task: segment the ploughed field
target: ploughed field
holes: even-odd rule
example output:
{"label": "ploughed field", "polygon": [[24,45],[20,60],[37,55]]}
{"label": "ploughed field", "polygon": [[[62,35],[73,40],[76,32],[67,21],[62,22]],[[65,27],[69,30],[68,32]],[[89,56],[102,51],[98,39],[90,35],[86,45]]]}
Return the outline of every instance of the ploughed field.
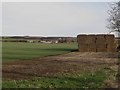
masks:
{"label": "ploughed field", "polygon": [[[30,43],[3,43],[3,63],[2,67],[3,81],[3,88],[9,87],[20,88],[95,88],[114,87],[118,87],[118,84],[116,80],[116,75],[118,72],[118,53],[98,52],[97,53],[93,52],[83,52],[73,51],[77,49],[77,44],[73,43],[72,44],[68,43],[64,44],[50,44]],[[32,54],[36,57],[28,57],[32,55]],[[15,55],[16,53],[18,57],[14,57]],[[42,51],[43,52],[45,53],[41,55]],[[9,54],[14,56],[10,57]],[[10,49],[14,47],[14,50]],[[5,44],[9,44],[8,46]],[[4,48],[9,48],[7,49]],[[8,54],[7,51],[7,50],[8,50]],[[53,55],[55,56],[50,56]]]}

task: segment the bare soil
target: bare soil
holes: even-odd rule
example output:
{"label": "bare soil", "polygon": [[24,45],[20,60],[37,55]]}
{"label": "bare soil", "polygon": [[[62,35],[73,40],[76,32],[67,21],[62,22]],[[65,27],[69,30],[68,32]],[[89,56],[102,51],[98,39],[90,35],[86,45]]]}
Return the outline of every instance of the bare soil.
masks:
{"label": "bare soil", "polygon": [[111,69],[117,71],[118,65],[118,57],[119,57],[118,53],[98,52],[97,53],[93,52],[72,52],[67,54],[55,56],[51,56],[40,58],[39,58],[32,60],[25,60],[6,63],[3,63],[2,68],[3,81],[4,80],[13,80],[30,79],[34,77],[51,77],[57,74],[66,73],[75,73],[92,72],[101,69]]}

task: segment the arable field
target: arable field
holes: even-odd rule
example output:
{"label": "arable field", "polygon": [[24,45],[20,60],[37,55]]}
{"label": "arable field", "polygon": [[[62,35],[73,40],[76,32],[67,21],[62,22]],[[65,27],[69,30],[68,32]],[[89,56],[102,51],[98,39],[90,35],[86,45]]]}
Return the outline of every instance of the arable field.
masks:
{"label": "arable field", "polygon": [[[72,43],[52,44],[30,43],[14,43],[6,42],[8,43],[3,43],[3,62],[2,69],[3,79],[3,83],[2,81],[3,88],[94,88],[94,90],[96,90],[96,88],[104,88],[108,87],[108,88],[112,87],[117,88],[119,84],[115,81],[117,72],[118,71],[118,67],[117,62],[118,64],[118,55],[117,53],[107,52],[96,52],[98,53],[92,52],[78,52],[73,50],[77,50],[77,45],[76,43]],[[75,52],[70,52],[73,51],[74,51]]]}
{"label": "arable field", "polygon": [[6,62],[14,61],[19,60],[23,60],[36,58],[41,57],[47,56],[54,55],[62,54],[70,52],[76,49],[77,49],[77,43],[66,43],[52,44],[36,43],[32,43],[16,42],[3,42],[2,45],[2,59],[3,63]]}

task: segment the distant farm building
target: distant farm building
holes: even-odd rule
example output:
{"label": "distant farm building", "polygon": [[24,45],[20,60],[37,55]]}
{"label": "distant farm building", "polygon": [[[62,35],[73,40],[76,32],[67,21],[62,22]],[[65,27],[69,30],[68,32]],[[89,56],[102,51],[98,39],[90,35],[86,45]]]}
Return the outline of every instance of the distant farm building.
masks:
{"label": "distant farm building", "polygon": [[91,35],[81,35],[83,34],[77,36],[78,46],[80,52],[115,52],[116,50],[116,46],[114,38],[114,35],[106,34]]}
{"label": "distant farm building", "polygon": [[27,40],[27,42],[32,43],[35,41],[33,40]]}

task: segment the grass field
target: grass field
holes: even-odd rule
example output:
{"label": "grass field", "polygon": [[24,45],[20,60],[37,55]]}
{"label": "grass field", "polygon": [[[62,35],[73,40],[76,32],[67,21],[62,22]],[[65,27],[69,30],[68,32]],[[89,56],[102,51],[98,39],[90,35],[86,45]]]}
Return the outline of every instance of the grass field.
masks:
{"label": "grass field", "polygon": [[44,77],[34,78],[31,80],[16,80],[4,81],[3,84],[3,88],[12,88],[10,87],[15,88],[70,88],[68,89],[73,88],[82,88],[79,90],[86,90],[83,88],[92,88],[92,90],[96,90],[98,88],[104,88],[105,86],[105,84],[103,83],[108,77],[106,76],[108,76],[112,73],[108,72],[106,74],[106,71],[100,70],[101,71],[97,71],[93,73],[88,73],[78,74],[80,73],[76,74],[71,74],[59,75],[55,77]]}
{"label": "grass field", "polygon": [[[100,62],[99,59],[102,60],[99,58],[95,60],[94,56],[91,60],[89,56],[88,58],[83,53],[83,57],[81,60],[79,54],[74,54],[76,55],[71,54],[67,56],[61,55],[61,58],[59,55],[57,59],[55,58],[48,57],[48,58],[45,56],[49,56],[61,54],[68,53],[78,48],[76,43],[69,43],[49,44],[37,43],[9,42],[4,42],[2,43],[2,47],[3,73],[3,78],[5,74],[9,76],[6,77],[11,78],[10,80],[5,78],[3,79],[2,86],[4,88],[87,88],[102,88],[106,87],[104,81],[111,77],[115,75],[115,74],[114,70],[111,70],[110,67],[115,64],[113,60],[113,62],[106,61],[104,60]],[[13,78],[17,76],[17,75],[21,77],[22,75],[26,77],[27,77],[32,74],[32,78],[24,79],[25,78],[17,79]],[[45,57],[38,60],[34,60],[34,58],[38,58],[40,57]],[[59,59],[62,61],[57,61],[55,60]],[[9,64],[12,60],[13,62],[14,63]],[[14,62],[14,61],[18,61],[18,62],[19,63]],[[19,61],[23,61],[23,62],[24,63],[20,62]],[[26,60],[30,60],[29,62]],[[86,59],[85,61],[83,60]],[[7,62],[9,63],[4,63]],[[42,75],[43,72],[43,77]],[[95,90],[97,89],[92,89]]]}
{"label": "grass field", "polygon": [[7,62],[11,61],[22,60],[35,58],[40,57],[54,55],[62,54],[67,53],[73,50],[77,49],[77,44],[75,43],[68,43],[52,44],[36,43],[31,43],[15,42],[3,42],[2,45],[2,58],[3,62]]}

